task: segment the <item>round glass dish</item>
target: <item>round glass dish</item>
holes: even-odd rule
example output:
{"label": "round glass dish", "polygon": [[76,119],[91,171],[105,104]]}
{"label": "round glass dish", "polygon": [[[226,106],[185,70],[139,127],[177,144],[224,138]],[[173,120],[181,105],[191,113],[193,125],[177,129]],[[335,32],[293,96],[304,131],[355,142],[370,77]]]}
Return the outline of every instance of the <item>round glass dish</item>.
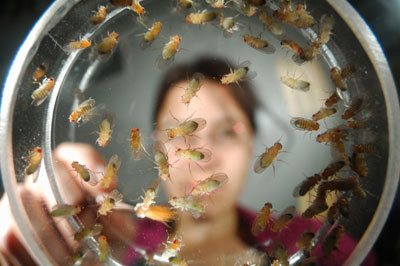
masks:
{"label": "round glass dish", "polygon": [[[142,19],[128,7],[117,7],[106,1],[60,1],[54,2],[33,29],[20,49],[10,70],[4,90],[1,114],[1,164],[3,180],[14,217],[31,253],[40,265],[63,264],[69,257],[56,255],[43,237],[44,225],[33,224],[36,207],[19,193],[21,188],[33,191],[46,199],[45,207],[49,209],[56,204],[73,204],[67,200],[74,191],[68,190],[70,180],[60,180],[58,149],[63,142],[91,144],[107,161],[114,153],[123,158],[116,188],[124,195],[120,208],[128,212],[134,225],[142,219],[134,209],[147,186],[158,174],[151,149],[158,136],[165,133],[165,127],[154,126],[152,114],[156,105],[160,80],[168,70],[200,58],[224,62],[226,66],[238,69],[243,62],[250,70],[244,79],[249,79],[260,105],[255,112],[255,122],[258,130],[252,142],[251,166],[258,163],[259,156],[276,142],[280,142],[285,152],[279,153],[274,165],[255,174],[252,166],[236,203],[257,213],[267,201],[272,203],[277,218],[288,206],[295,205],[298,211],[291,213],[298,218],[311,205],[305,197],[293,197],[293,192],[305,178],[321,172],[332,162],[347,162],[343,154],[348,156],[352,167],[347,165],[339,171],[340,178],[349,178],[355,175],[366,195],[363,199],[352,196],[351,192],[333,194],[350,198],[350,218],[340,217],[334,226],[342,225],[347,235],[356,241],[357,245],[343,264],[358,265],[366,257],[384,224],[396,191],[400,169],[397,163],[399,159],[399,109],[397,93],[385,57],[371,30],[346,1],[307,1],[307,6],[315,20],[315,25],[307,29],[299,29],[274,19],[283,26],[284,34],[278,38],[264,28],[257,15],[247,17],[248,7],[242,8],[243,1],[232,1],[221,9],[212,8],[209,3],[198,1],[191,9],[180,8],[175,1],[143,1],[139,3],[147,10]],[[124,235],[111,246],[111,254],[103,260],[110,265],[135,264],[125,255],[133,250],[138,254],[137,265],[152,257],[159,263],[169,263],[163,244],[152,250],[141,247],[127,234],[128,226],[113,228],[115,234]],[[320,20],[324,15],[332,16],[334,21],[331,39],[318,49],[319,54],[310,62],[299,62],[299,56],[280,47],[283,40],[294,40],[302,47],[310,47],[322,28]],[[80,242],[69,240],[74,231],[82,230],[83,224],[78,215],[65,218],[53,218],[54,228],[69,227],[64,236],[72,252],[83,246],[85,259],[96,261],[101,241],[97,235]],[[295,117],[309,118],[323,106],[325,100],[336,90],[340,96],[336,115],[322,120],[318,131],[305,134],[293,127]],[[79,126],[68,117],[83,101],[90,98],[96,100],[97,112],[90,121]],[[334,127],[346,133],[343,142],[344,154],[332,146],[317,142],[315,137]],[[342,67],[355,66],[356,72],[347,79],[348,90],[344,91],[334,87],[329,70],[335,66]],[[106,148],[96,146],[97,133],[102,117],[105,113],[114,119],[112,138]],[[358,157],[353,155],[353,145],[372,144],[375,150],[372,154],[359,156],[368,166],[368,171],[363,178],[357,177],[354,165]],[[171,120],[174,115],[181,123],[206,112],[192,107],[207,104],[200,95],[182,112],[167,112],[166,117]],[[362,100],[361,108],[352,120],[365,122],[365,128],[351,131],[340,115],[357,100]],[[144,148],[141,160],[133,160],[129,141],[132,127],[141,129]],[[229,173],[230,169],[211,168],[200,163],[191,165],[188,174],[198,181],[215,175],[216,171]],[[182,37],[177,52],[171,60],[160,58],[165,45],[174,34]],[[218,18],[210,23],[194,26],[194,19],[186,15],[204,10],[213,10]],[[322,223],[315,230],[315,247],[324,242],[332,225],[322,216],[315,219]],[[161,34],[149,45],[143,42],[143,34],[156,20],[163,23]],[[99,56],[98,47],[111,32],[118,33],[117,43],[110,52]],[[311,85],[307,91],[293,89],[281,83],[282,77],[308,81]],[[255,49],[242,40],[246,34],[269,41],[268,48]],[[104,21],[96,25],[90,24],[90,18],[100,5],[107,5],[108,13]],[[38,146],[42,157],[37,170],[27,172],[31,153]],[[271,1],[256,10],[270,15],[282,5],[288,7],[288,2]],[[231,33],[222,31],[220,23],[221,16],[233,18],[237,23],[237,29]],[[32,103],[32,92],[43,84],[50,87],[48,99],[37,99]],[[74,40],[91,40],[91,48],[72,51],[67,45]],[[32,77],[39,65],[45,66],[48,79],[40,78],[41,85],[33,83]],[[275,248],[280,239],[279,235],[273,238],[249,247],[253,250],[267,249],[270,241]],[[165,203],[173,196],[184,196],[191,192],[183,189],[181,195],[172,195],[166,190],[156,198],[157,204]],[[291,265],[303,259],[305,253],[288,248]],[[278,257],[275,250],[258,256],[269,262]],[[83,209],[97,208],[103,201],[92,198]],[[89,169],[99,180],[103,179],[104,173],[102,167]],[[170,158],[179,146],[166,141]],[[243,264],[252,261],[237,255],[230,259]],[[197,258],[187,258],[190,265],[201,265],[203,261]],[[211,195],[207,201],[218,209],[220,202]],[[178,168],[182,162],[170,161],[172,173]],[[243,123],[233,124],[233,130],[241,131]],[[247,97],[246,86],[239,87],[243,97]],[[218,82],[223,77],[219,76],[209,81]],[[213,145],[206,143],[206,149],[213,150]],[[175,183],[173,174],[169,181],[159,181]],[[227,185],[233,182],[228,174]],[[216,256],[212,262],[221,261]],[[89,186],[81,181],[78,185]],[[54,79],[54,86],[48,85]]]}

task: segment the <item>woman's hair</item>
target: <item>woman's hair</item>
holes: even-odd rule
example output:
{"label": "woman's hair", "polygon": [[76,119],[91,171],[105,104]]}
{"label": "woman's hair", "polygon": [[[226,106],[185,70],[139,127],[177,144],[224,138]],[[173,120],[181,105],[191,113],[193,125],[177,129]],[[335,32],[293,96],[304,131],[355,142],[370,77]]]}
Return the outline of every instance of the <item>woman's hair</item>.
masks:
{"label": "woman's hair", "polygon": [[[160,109],[169,90],[173,85],[181,81],[190,79],[194,73],[199,72],[209,79],[219,81],[223,75],[230,73],[232,65],[228,64],[226,60],[222,60],[215,58],[211,58],[208,56],[201,56],[191,62],[177,65],[165,73],[160,83],[158,95],[156,99],[155,106],[153,113],[153,121],[156,122]],[[255,109],[260,105],[251,88],[250,82],[246,81],[240,82],[240,86],[233,84],[228,85],[229,89],[228,91],[233,97],[249,120],[254,133],[256,132],[255,113]]]}

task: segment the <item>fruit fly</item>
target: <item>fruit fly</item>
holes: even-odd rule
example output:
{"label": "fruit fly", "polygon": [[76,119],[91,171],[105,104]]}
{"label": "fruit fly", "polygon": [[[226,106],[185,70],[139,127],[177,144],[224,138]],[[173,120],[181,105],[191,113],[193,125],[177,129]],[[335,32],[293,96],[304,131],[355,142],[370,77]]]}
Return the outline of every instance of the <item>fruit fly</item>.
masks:
{"label": "fruit fly", "polygon": [[258,213],[254,221],[253,222],[251,230],[253,235],[256,236],[263,232],[265,229],[269,221],[269,217],[272,211],[272,204],[268,202],[269,203],[265,203],[263,207]]}
{"label": "fruit fly", "polygon": [[315,235],[313,232],[305,232],[303,233],[302,233],[296,243],[296,247],[303,251],[306,255],[306,257],[309,255],[312,248],[312,240],[314,239]]}
{"label": "fruit fly", "polygon": [[94,14],[90,19],[91,24],[95,25],[99,24],[104,21],[105,18],[108,12],[108,11],[107,7],[103,6],[99,6],[98,9],[98,11],[92,11]]}
{"label": "fruit fly", "polygon": [[254,6],[261,6],[265,4],[266,2],[266,0],[246,0],[247,3]]}
{"label": "fruit fly", "polygon": [[239,65],[237,69],[234,70],[230,69],[230,73],[228,74],[223,75],[221,79],[221,83],[224,85],[229,85],[227,84],[236,83],[239,87],[239,82],[243,81],[248,80],[254,77],[255,72],[250,72],[247,78],[245,80],[245,77],[248,73],[249,71],[250,61],[245,61]]}
{"label": "fruit fly", "polygon": [[113,4],[115,6],[119,7],[123,7],[130,6],[132,4],[132,0],[110,0],[111,4]]}
{"label": "fruit fly", "polygon": [[201,214],[205,212],[205,207],[197,200],[191,196],[189,195],[190,196],[180,197],[173,197],[168,201],[173,207],[181,210],[182,211],[187,211],[195,218],[199,218]]}
{"label": "fruit fly", "polygon": [[302,218],[307,220],[312,218],[316,215],[328,209],[328,204],[327,206],[326,200],[327,190],[321,188],[321,184],[317,190],[316,196],[312,203],[302,214]]}
{"label": "fruit fly", "polygon": [[109,188],[110,184],[114,181],[116,180],[118,172],[120,168],[122,161],[120,157],[118,155],[114,154],[109,160],[107,166],[105,167],[104,176],[101,184],[102,188]]}
{"label": "fruit fly", "polygon": [[169,139],[173,139],[177,137],[183,137],[190,136],[196,132],[197,132],[203,129],[206,125],[206,120],[202,118],[198,118],[190,119],[189,118],[175,127],[171,127],[166,130],[167,131],[167,135]]}
{"label": "fruit fly", "polygon": [[166,243],[163,243],[165,247],[165,248],[161,256],[163,258],[167,260],[172,257],[174,257],[178,254],[180,250],[183,245],[182,240],[176,236],[171,240],[167,240]]}
{"label": "fruit fly", "polygon": [[274,257],[278,260],[280,265],[285,266],[289,266],[289,258],[288,253],[284,246],[283,246],[279,244],[274,249]]}
{"label": "fruit fly", "polygon": [[103,235],[102,235],[98,237],[98,242],[99,256],[99,260],[101,263],[105,263],[108,257],[110,252],[110,248],[108,242],[107,243],[107,238]]}
{"label": "fruit fly", "polygon": [[375,146],[372,144],[361,144],[357,145],[353,145],[352,148],[353,152],[358,153],[363,153],[370,154],[375,152]]}
{"label": "fruit fly", "polygon": [[115,189],[108,194],[105,198],[101,196],[97,196],[96,200],[100,205],[100,206],[97,212],[98,212],[98,215],[106,215],[110,212],[112,211],[112,210],[116,205],[117,204],[122,201],[123,197],[123,195],[117,190]]}
{"label": "fruit fly", "polygon": [[36,106],[38,106],[46,100],[52,90],[54,86],[55,82],[54,78],[46,78],[40,85],[36,90],[34,90],[31,96],[32,100],[32,103],[30,104],[34,104]]}
{"label": "fruit fly", "polygon": [[100,124],[99,126],[99,130],[101,131],[96,132],[99,136],[96,141],[96,142],[100,147],[104,147],[107,146],[112,134],[114,126],[113,122],[113,118],[111,115],[111,114],[106,113],[103,117],[103,119]]}
{"label": "fruit fly", "polygon": [[164,223],[166,226],[168,222],[169,222],[173,221],[176,217],[177,213],[174,211],[169,208],[171,207],[159,205],[150,205],[148,209],[146,211],[142,208],[136,209],[136,213],[139,218],[147,218]]}
{"label": "fruit fly", "polygon": [[189,105],[191,100],[196,94],[200,89],[203,83],[204,83],[205,77],[203,74],[197,72],[193,74],[192,78],[189,83],[184,93],[181,97],[181,102],[188,106]]}
{"label": "fruit fly", "polygon": [[322,180],[322,176],[318,174],[314,174],[316,175],[309,177],[304,180],[298,185],[294,188],[293,192],[293,196],[296,197],[304,196],[307,193],[316,185]]}
{"label": "fruit fly", "polygon": [[139,3],[143,1],[141,0],[132,0],[132,5],[131,3],[130,9],[136,13],[140,16],[143,16],[144,15],[146,11],[144,7]]}
{"label": "fruit fly", "polygon": [[296,54],[300,54],[302,49],[301,46],[294,41],[290,40],[282,40],[280,44],[281,44],[281,46]]}
{"label": "fruit fly", "polygon": [[50,211],[50,216],[53,217],[62,217],[76,215],[80,213],[81,212],[81,208],[80,206],[76,206],[65,204],[59,204],[61,205],[57,205],[53,206],[51,213]]}
{"label": "fruit fly", "polygon": [[339,212],[342,216],[347,218],[349,215],[349,211],[350,207],[349,202],[347,198],[342,196],[342,197],[339,198],[336,203],[338,207]]}
{"label": "fruit fly", "polygon": [[210,4],[211,7],[216,8],[225,8],[230,1],[227,1],[225,4],[225,0],[206,0],[207,3]]}
{"label": "fruit fly", "polygon": [[[302,63],[305,61],[310,61],[317,57],[319,55],[319,51],[320,45],[315,41],[309,46],[303,47],[299,55],[295,55],[295,57],[293,58],[295,62]],[[297,58],[298,56],[298,60]]]}
{"label": "fruit fly", "polygon": [[132,128],[131,131],[131,135],[129,140],[130,142],[130,150],[132,159],[136,160],[140,160],[141,156],[142,149],[144,149],[144,146],[142,145],[141,138],[141,134],[139,128]]}
{"label": "fruit fly", "polygon": [[338,207],[335,201],[334,203],[332,203],[331,207],[329,207],[327,214],[327,218],[328,222],[332,225],[334,224],[337,218],[338,214]]}
{"label": "fruit fly", "polygon": [[321,175],[322,179],[324,179],[325,180],[339,172],[345,165],[344,161],[338,161],[333,163],[332,163],[327,166],[323,171]]}
{"label": "fruit fly", "polygon": [[364,129],[365,127],[365,122],[363,121],[348,120],[347,123],[347,127],[351,128],[352,129]]}
{"label": "fruit fly", "polygon": [[347,66],[341,70],[337,67],[334,67],[330,70],[331,74],[331,78],[335,86],[339,88],[344,91],[348,90],[347,89],[347,86],[345,82],[345,79],[349,76],[353,74],[356,70],[355,66],[349,65]]}
{"label": "fruit fly", "polygon": [[259,156],[254,165],[254,171],[257,173],[261,173],[272,164],[274,168],[273,162],[276,159],[282,148],[282,144],[278,141],[273,146],[269,148],[267,147],[265,152]]}
{"label": "fruit fly", "polygon": [[103,38],[102,42],[98,45],[98,53],[103,55],[105,54],[109,54],[114,48],[116,46],[118,42],[119,34],[115,32],[113,32],[108,34],[108,37],[104,38]]}
{"label": "fruit fly", "polygon": [[42,149],[39,147],[35,147],[33,150],[29,151],[29,163],[27,167],[24,169],[25,175],[30,175],[36,172],[38,168],[42,158]]}
{"label": "fruit fly", "polygon": [[280,23],[274,22],[272,18],[268,16],[266,12],[262,12],[259,14],[259,18],[260,20],[263,24],[265,29],[267,29],[273,34],[277,36],[283,35],[284,31],[282,27]]}
{"label": "fruit fly", "polygon": [[310,15],[306,9],[306,5],[298,5],[296,8],[296,12],[298,16],[298,19],[292,22],[292,25],[298,28],[300,28],[305,29],[313,26],[315,22],[314,23],[314,18]]}
{"label": "fruit fly", "polygon": [[74,240],[79,241],[83,239],[87,239],[88,238],[93,237],[100,234],[103,230],[103,225],[98,223],[96,223],[91,227],[87,227],[78,232],[74,235]]}
{"label": "fruit fly", "polygon": [[159,179],[155,179],[151,181],[145,192],[145,196],[143,197],[144,196],[139,197],[143,200],[141,203],[136,204],[134,210],[143,213],[147,211],[151,205],[155,203],[155,200],[154,200],[157,195],[159,186]]}
{"label": "fruit fly", "polygon": [[254,6],[249,4],[247,1],[236,0],[232,0],[234,1],[236,5],[235,6],[236,10],[245,16],[251,16],[255,15],[257,11],[257,7]]}
{"label": "fruit fly", "polygon": [[182,8],[190,9],[194,4],[193,0],[177,0],[179,6],[184,7]]}
{"label": "fruit fly", "polygon": [[311,120],[303,118],[297,117],[295,117],[290,120],[290,123],[295,129],[305,131],[318,131],[320,126],[318,122]]}
{"label": "fruit fly", "polygon": [[91,98],[90,98],[79,104],[79,106],[70,114],[69,119],[69,120],[71,123],[76,122],[79,124],[81,121],[85,122],[89,121],[91,116],[94,114],[93,109],[94,111],[95,101],[95,100]]}
{"label": "fruit fly", "polygon": [[354,116],[358,111],[360,111],[363,101],[361,98],[357,98],[353,100],[349,108],[345,110],[343,114],[342,115],[342,119],[347,120]]}
{"label": "fruit fly", "polygon": [[186,16],[186,21],[188,24],[192,24],[201,25],[205,24],[217,18],[217,13],[213,11],[203,10],[203,11],[195,13],[191,13]]}
{"label": "fruit fly", "polygon": [[239,24],[234,21],[234,20],[238,15],[237,15],[233,17],[224,17],[223,14],[221,14],[220,19],[220,26],[223,30],[223,33],[224,37],[228,38],[232,36],[234,32],[239,30]]}
{"label": "fruit fly", "polygon": [[191,191],[191,195],[194,196],[201,196],[209,194],[228,182],[228,176],[224,173],[216,173],[202,181],[198,182],[198,184],[193,187]]}
{"label": "fruit fly", "polygon": [[319,187],[318,189],[320,190],[327,191],[352,191],[354,195],[361,198],[365,198],[366,196],[366,192],[361,188],[356,176],[352,176],[349,178],[341,178],[329,181],[322,182]]}
{"label": "fruit fly", "polygon": [[192,149],[188,148],[189,149],[184,149],[178,148],[177,150],[176,148],[175,154],[178,158],[179,157],[183,159],[186,159],[194,161],[199,161],[206,162],[210,160],[211,158],[211,151],[207,149],[197,148]]}
{"label": "fruit fly", "polygon": [[295,206],[290,206],[284,210],[274,222],[272,226],[271,225],[271,230],[274,232],[281,232],[293,218],[296,210]]}
{"label": "fruit fly", "polygon": [[87,182],[92,185],[96,185],[98,183],[98,179],[95,173],[91,171],[85,166],[76,161],[74,161],[71,163],[71,167],[76,171],[79,176],[83,181]]}
{"label": "fruit fly", "polygon": [[344,229],[343,225],[338,224],[333,228],[325,239],[322,245],[323,257],[327,259],[331,257],[332,250],[333,251],[338,249],[338,242],[341,237],[344,233]]}
{"label": "fruit fly", "polygon": [[249,45],[251,47],[261,52],[268,54],[275,52],[275,48],[267,42],[267,41],[255,36],[250,36],[252,35],[245,34],[243,37],[243,41]]}
{"label": "fruit fly", "polygon": [[348,131],[343,127],[341,126],[337,126],[339,127],[332,128],[323,133],[319,134],[316,139],[319,143],[325,142],[326,143],[334,143],[343,140],[348,135]]}
{"label": "fruit fly", "polygon": [[281,83],[282,82],[289,87],[293,89],[298,90],[305,92],[309,91],[310,89],[310,83],[306,81],[302,80],[301,81],[298,77],[297,79],[286,76],[282,76],[280,79]]}
{"label": "fruit fly", "polygon": [[337,111],[337,109],[335,108],[329,108],[322,107],[319,111],[312,115],[312,120],[317,121],[325,118],[335,114]]}
{"label": "fruit fly", "polygon": [[368,173],[368,168],[367,163],[365,159],[362,154],[358,153],[353,153],[351,160],[351,164],[350,165],[353,171],[354,171],[361,177],[366,177]]}
{"label": "fruit fly", "polygon": [[170,178],[169,168],[168,155],[164,144],[160,141],[156,141],[153,146],[154,161],[157,166],[159,173],[159,177],[163,180],[165,181]]}
{"label": "fruit fly", "polygon": [[338,94],[336,93],[338,92],[334,92],[325,102],[325,106],[328,107],[328,108],[333,106],[336,105],[339,100],[341,100]]}
{"label": "fruit fly", "polygon": [[321,45],[327,44],[330,38],[331,32],[334,22],[333,16],[322,15],[319,26],[320,30],[317,38],[317,42]]}
{"label": "fruit fly", "polygon": [[177,256],[173,257],[170,257],[169,260],[170,264],[174,266],[188,266],[188,263],[183,259],[179,257],[175,257]]}
{"label": "fruit fly", "polygon": [[161,55],[157,60],[157,65],[160,69],[164,69],[166,67],[170,64],[171,64],[177,51],[179,51],[179,46],[182,40],[181,36],[177,35],[175,35],[170,37],[170,41],[164,45]]}
{"label": "fruit fly", "polygon": [[73,41],[68,44],[66,48],[67,51],[78,50],[87,48],[91,46],[91,40],[81,40],[79,41]]}
{"label": "fruit fly", "polygon": [[[163,25],[162,23],[158,21],[159,22],[154,22],[151,28],[150,27],[146,33],[139,34],[136,36],[140,36],[143,35],[143,39],[140,45],[141,45],[141,48],[144,49],[150,46],[151,44],[156,38],[159,35]],[[147,28],[147,27],[145,24],[144,26]]]}
{"label": "fruit fly", "polygon": [[47,70],[45,66],[43,65],[38,65],[36,69],[32,75],[33,80],[38,81],[40,81],[42,77],[46,74]]}

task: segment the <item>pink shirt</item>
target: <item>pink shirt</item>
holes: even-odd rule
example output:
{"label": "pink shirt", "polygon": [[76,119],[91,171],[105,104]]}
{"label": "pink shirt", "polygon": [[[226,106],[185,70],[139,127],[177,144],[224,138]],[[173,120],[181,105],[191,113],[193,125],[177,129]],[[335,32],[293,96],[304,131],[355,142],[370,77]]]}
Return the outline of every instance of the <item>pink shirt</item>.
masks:
{"label": "pink shirt", "polygon": [[[256,237],[252,235],[251,230],[252,224],[256,217],[256,213],[238,206],[239,220],[239,226],[240,230],[238,233],[244,242],[260,250],[267,252],[267,254],[273,254],[273,250],[276,244],[280,244],[284,246],[290,255],[298,251],[298,249],[295,245],[300,235],[305,232],[310,231],[315,233],[321,227],[321,223],[314,220],[303,220],[300,216],[295,216],[285,229],[280,232],[273,232],[268,228],[262,233]],[[146,219],[139,219],[136,224],[138,232],[133,240],[132,244],[125,256],[124,262],[127,266],[133,264],[142,257],[139,253],[135,251],[135,247],[151,253],[164,249],[162,244],[167,238],[167,228],[161,223]],[[322,244],[318,244],[311,253],[311,257],[315,257],[315,264],[328,266],[332,265],[341,265],[351,253],[356,246],[357,242],[345,233],[339,240],[338,246],[338,250],[333,251],[330,259],[324,259],[322,255]],[[362,265],[369,266],[377,265],[376,257],[371,251],[364,261]]]}

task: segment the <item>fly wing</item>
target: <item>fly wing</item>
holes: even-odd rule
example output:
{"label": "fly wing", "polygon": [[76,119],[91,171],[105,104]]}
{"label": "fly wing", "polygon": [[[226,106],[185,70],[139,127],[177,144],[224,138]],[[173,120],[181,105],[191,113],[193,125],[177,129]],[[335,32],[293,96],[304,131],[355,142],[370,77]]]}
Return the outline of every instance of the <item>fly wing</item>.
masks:
{"label": "fly wing", "polygon": [[253,71],[248,71],[245,76],[243,80],[246,81],[253,79],[257,76],[257,72]]}
{"label": "fly wing", "polygon": [[104,103],[94,106],[94,107],[80,119],[80,125],[84,124],[88,122],[92,122],[93,123],[98,124],[101,122],[103,110],[107,107],[106,106]]}
{"label": "fly wing", "polygon": [[199,80],[199,86],[197,87],[201,87],[203,84],[205,80],[205,76],[201,73],[197,72],[193,74],[192,79],[196,79]]}
{"label": "fly wing", "polygon": [[290,121],[291,126],[296,129],[299,130],[304,130],[304,129],[297,126],[296,123],[300,120],[304,118],[298,117],[293,117]]}
{"label": "fly wing", "polygon": [[270,42],[266,47],[260,48],[253,48],[263,53],[267,54],[271,54],[275,52],[276,50],[276,49]]}
{"label": "fly wing", "polygon": [[160,141],[155,141],[153,145],[152,152],[153,150],[153,154],[154,154],[158,151],[162,153],[168,158],[167,155],[167,151],[164,143]]}
{"label": "fly wing", "polygon": [[191,119],[188,121],[193,121],[197,123],[198,126],[197,127],[195,131],[196,132],[202,130],[204,127],[205,129],[205,127],[207,123],[205,119],[201,118],[193,118],[195,119]]}
{"label": "fly wing", "polygon": [[119,155],[114,154],[114,156],[113,154],[109,161],[109,163],[111,163],[115,165],[115,170],[118,172],[120,168],[122,162],[121,157],[117,156]]}
{"label": "fly wing", "polygon": [[210,161],[212,156],[212,152],[208,149],[207,149],[199,148],[201,149],[196,149],[196,150],[201,152],[202,153],[204,157],[199,161],[201,162],[206,162]]}
{"label": "fly wing", "polygon": [[289,215],[294,215],[296,211],[296,207],[292,205],[288,207],[281,213],[281,217],[283,215],[291,214]]}
{"label": "fly wing", "polygon": [[113,198],[116,203],[122,201],[123,197],[123,195],[117,190],[115,189],[111,191],[108,197],[111,198]]}
{"label": "fly wing", "polygon": [[219,186],[221,186],[227,183],[228,181],[228,176],[224,173],[217,173],[215,174],[214,174],[206,179],[207,181],[210,180],[215,180],[219,182]]}
{"label": "fly wing", "polygon": [[50,92],[46,94],[46,96],[42,98],[37,100],[33,100],[31,104],[35,105],[33,106],[38,106],[42,104],[48,97]]}
{"label": "fly wing", "polygon": [[99,176],[99,173],[94,172],[90,170],[88,170],[89,174],[89,180],[87,181],[90,185],[94,186],[98,184],[98,182],[103,178]]}
{"label": "fly wing", "polygon": [[148,185],[146,190],[153,190],[155,193],[156,195],[158,192],[160,179],[159,178],[155,178],[157,179],[152,179],[154,180],[150,181],[149,185]]}
{"label": "fly wing", "polygon": [[239,64],[237,68],[241,68],[248,67],[251,65],[251,62],[248,60],[244,61],[243,62]]}
{"label": "fly wing", "polygon": [[259,156],[255,163],[254,164],[254,168],[253,166],[255,173],[259,173],[258,174],[263,172],[263,170],[264,172],[266,168],[262,167],[261,162],[262,156]]}
{"label": "fly wing", "polygon": [[162,70],[166,69],[167,67],[171,65],[174,60],[174,56],[172,56],[172,57],[168,59],[164,59],[161,54],[156,60],[156,64],[159,69]]}

